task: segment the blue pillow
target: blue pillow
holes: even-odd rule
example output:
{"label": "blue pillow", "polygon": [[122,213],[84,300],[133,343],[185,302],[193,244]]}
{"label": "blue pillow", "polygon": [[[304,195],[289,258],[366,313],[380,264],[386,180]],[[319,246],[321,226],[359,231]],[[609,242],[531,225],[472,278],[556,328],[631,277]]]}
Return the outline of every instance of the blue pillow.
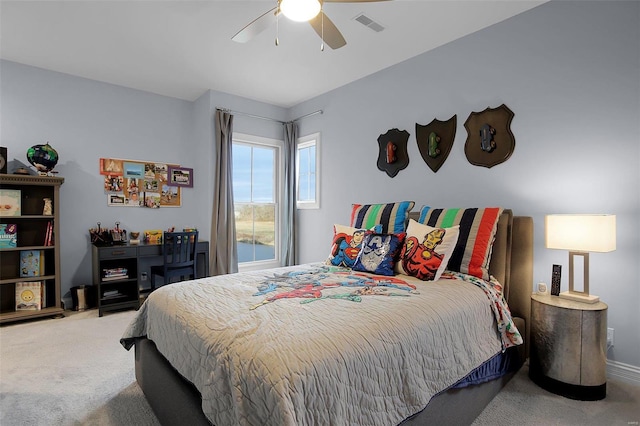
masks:
{"label": "blue pillow", "polygon": [[393,276],[395,263],[397,260],[405,238],[405,233],[394,234],[367,232],[362,242],[361,250],[357,257],[352,269],[357,271],[374,273],[380,275]]}

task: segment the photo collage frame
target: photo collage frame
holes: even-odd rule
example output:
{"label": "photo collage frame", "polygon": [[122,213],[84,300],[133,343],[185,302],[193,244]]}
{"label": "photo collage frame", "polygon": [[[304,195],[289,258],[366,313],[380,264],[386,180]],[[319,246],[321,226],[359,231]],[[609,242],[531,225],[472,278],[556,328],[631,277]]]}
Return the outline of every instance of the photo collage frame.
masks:
{"label": "photo collage frame", "polygon": [[[193,187],[193,170],[181,167],[175,164],[108,158],[100,158],[100,174],[104,176],[104,191],[107,196],[107,202],[108,206],[157,208],[166,207],[181,207],[181,187]],[[170,170],[173,177],[177,171],[180,177],[179,181],[169,177]]]}

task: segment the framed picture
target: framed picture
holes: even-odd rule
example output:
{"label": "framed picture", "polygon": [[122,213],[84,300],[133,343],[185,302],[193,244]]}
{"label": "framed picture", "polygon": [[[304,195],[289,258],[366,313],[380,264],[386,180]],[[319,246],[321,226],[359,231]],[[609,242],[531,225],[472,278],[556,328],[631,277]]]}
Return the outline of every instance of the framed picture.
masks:
{"label": "framed picture", "polygon": [[108,194],[107,197],[107,202],[108,206],[125,206],[125,198],[123,195],[119,194]]}
{"label": "framed picture", "polygon": [[145,167],[144,163],[130,162],[124,162],[123,165],[124,173],[124,177],[126,178],[139,179],[144,178]]}
{"label": "framed picture", "polygon": [[104,190],[107,192],[123,192],[123,184],[124,180],[123,180],[122,176],[112,175],[106,175],[104,179]]}
{"label": "framed picture", "polygon": [[118,159],[104,158],[100,158],[100,174],[104,175],[121,176],[123,173],[123,160]]}
{"label": "framed picture", "polygon": [[161,197],[160,193],[154,192],[145,192],[144,195],[144,206],[150,208],[160,208],[161,202]]}
{"label": "framed picture", "polygon": [[172,186],[193,187],[193,169],[189,168],[169,166],[168,171],[168,185]]}
{"label": "framed picture", "polygon": [[164,184],[162,187],[160,203],[160,207],[181,207],[181,187],[171,186]]}

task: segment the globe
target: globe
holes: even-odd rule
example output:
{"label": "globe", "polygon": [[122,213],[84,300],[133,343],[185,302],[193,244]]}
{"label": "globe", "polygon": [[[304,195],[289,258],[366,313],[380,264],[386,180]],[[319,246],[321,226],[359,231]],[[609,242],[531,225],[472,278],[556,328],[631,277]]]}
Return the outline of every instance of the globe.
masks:
{"label": "globe", "polygon": [[29,148],[26,155],[28,160],[41,174],[45,174],[51,172],[58,162],[58,152],[50,146],[48,142],[44,145],[41,144],[35,145]]}

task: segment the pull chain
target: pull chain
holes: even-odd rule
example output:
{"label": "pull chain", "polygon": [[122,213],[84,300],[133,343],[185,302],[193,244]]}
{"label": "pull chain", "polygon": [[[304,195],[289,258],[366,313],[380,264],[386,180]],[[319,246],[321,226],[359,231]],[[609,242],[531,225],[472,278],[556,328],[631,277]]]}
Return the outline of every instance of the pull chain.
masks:
{"label": "pull chain", "polygon": [[324,14],[322,8],[322,4],[321,7],[321,11],[320,9],[321,17],[321,46],[320,50],[323,51],[324,51]]}
{"label": "pull chain", "polygon": [[275,45],[278,46],[279,46],[279,26],[280,6],[280,1],[278,0],[276,12],[276,32]]}

